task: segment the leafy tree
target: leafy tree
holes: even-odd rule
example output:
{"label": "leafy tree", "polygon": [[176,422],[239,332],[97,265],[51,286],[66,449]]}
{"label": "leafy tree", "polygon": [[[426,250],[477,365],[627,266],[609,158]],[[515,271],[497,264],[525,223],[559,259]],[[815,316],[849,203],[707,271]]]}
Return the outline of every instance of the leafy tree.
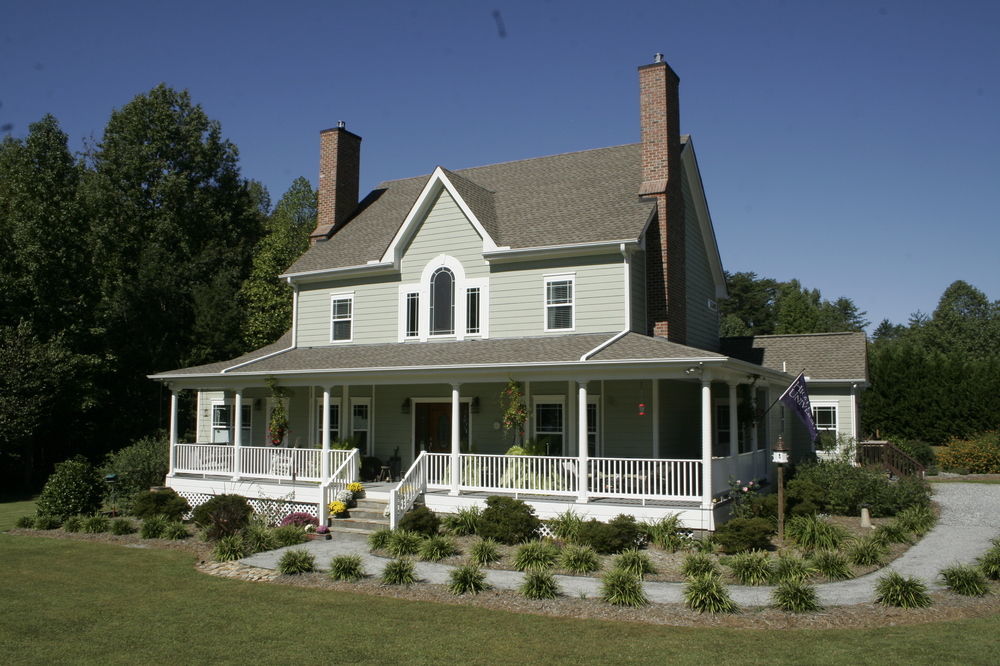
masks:
{"label": "leafy tree", "polygon": [[990,301],[982,291],[963,281],[959,280],[952,283],[942,295],[932,317],[927,325],[927,341],[933,347],[945,353],[953,351],[973,357],[983,357],[997,354],[1000,349],[1000,304]]}
{"label": "leafy tree", "polygon": [[308,238],[316,223],[317,196],[307,179],[300,177],[294,181],[266,222],[265,235],[257,245],[250,274],[240,290],[240,300],[244,306],[246,314],[242,335],[245,344],[252,349],[271,343],[278,339],[291,325],[291,288],[277,277],[310,246]]}
{"label": "leafy tree", "polygon": [[754,272],[738,272],[732,274],[726,273],[727,287],[730,296],[720,302],[720,310],[724,327],[723,335],[757,335],[774,333],[775,326],[777,293],[778,284],[775,280],[768,278],[759,278]]}

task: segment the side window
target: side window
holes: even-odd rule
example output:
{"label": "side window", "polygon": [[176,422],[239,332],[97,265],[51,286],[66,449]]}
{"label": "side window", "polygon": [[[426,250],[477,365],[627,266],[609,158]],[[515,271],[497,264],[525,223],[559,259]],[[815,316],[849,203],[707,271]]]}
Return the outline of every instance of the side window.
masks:
{"label": "side window", "polygon": [[404,337],[411,338],[419,336],[419,292],[410,292],[405,295],[405,313],[406,321],[404,333]]}
{"label": "side window", "polygon": [[335,342],[348,341],[352,341],[353,329],[353,303],[354,299],[353,295],[333,295],[331,298],[331,341]]}
{"label": "side window", "polygon": [[534,421],[534,440],[545,447],[545,455],[554,456],[564,455],[565,420],[564,415],[564,400],[562,396],[540,396],[535,399]]}
{"label": "side window", "polygon": [[574,330],[574,318],[575,280],[574,276],[551,276],[545,278],[545,331],[564,330]]}
{"label": "side window", "polygon": [[[340,414],[340,406],[339,401],[331,400],[329,407],[329,423],[330,441],[333,442],[341,439]],[[317,424],[316,423],[317,438],[316,442],[318,447],[322,445],[322,434],[323,421],[322,408],[323,402],[321,398],[317,402],[316,414]]]}
{"label": "side window", "polygon": [[370,402],[369,398],[351,399],[351,435],[361,455],[367,455],[370,436],[370,423],[369,418]]}
{"label": "side window", "polygon": [[474,287],[466,290],[466,333],[472,335],[481,333],[480,324],[480,287]]}

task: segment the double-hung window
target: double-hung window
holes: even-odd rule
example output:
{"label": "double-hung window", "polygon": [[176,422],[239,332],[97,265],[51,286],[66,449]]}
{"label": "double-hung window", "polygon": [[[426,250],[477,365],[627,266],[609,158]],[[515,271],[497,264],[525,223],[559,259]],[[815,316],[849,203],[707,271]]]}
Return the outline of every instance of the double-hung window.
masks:
{"label": "double-hung window", "polygon": [[[232,417],[232,404],[219,402],[212,404],[212,425],[211,438],[213,443],[228,444],[235,442],[233,435],[234,423]],[[242,404],[241,409],[241,445],[250,445],[252,432],[251,421],[252,410],[250,404]]]}
{"label": "double-hung window", "polygon": [[838,420],[837,407],[836,403],[812,403],[812,410],[813,417],[818,433],[818,447],[827,450],[831,449],[836,443],[837,439],[837,430]]}
{"label": "double-hung window", "polygon": [[351,341],[353,337],[353,332],[354,294],[334,294],[331,298],[331,342],[342,342]]}
{"label": "double-hung window", "polygon": [[547,276],[544,283],[545,287],[545,331],[570,330],[574,329],[575,321],[575,277],[571,275],[561,275],[557,276]]}
{"label": "double-hung window", "polygon": [[[330,443],[341,440],[340,411],[340,401],[331,399],[329,406],[329,421]],[[323,400],[318,398],[316,413],[317,419],[317,423],[316,427],[317,431],[317,445],[321,447],[323,439],[323,417],[322,410]]]}

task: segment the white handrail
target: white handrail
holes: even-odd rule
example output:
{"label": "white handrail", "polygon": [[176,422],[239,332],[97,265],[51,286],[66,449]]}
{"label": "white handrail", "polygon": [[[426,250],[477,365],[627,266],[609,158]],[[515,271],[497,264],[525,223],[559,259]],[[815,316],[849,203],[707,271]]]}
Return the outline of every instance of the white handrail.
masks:
{"label": "white handrail", "polygon": [[330,490],[335,487],[337,491],[346,489],[348,484],[358,481],[358,470],[359,452],[357,448],[351,449],[349,453],[332,473],[329,479],[322,481],[320,489],[320,502],[319,511],[321,519],[321,524],[325,524],[325,519],[327,515],[327,506],[330,501]]}
{"label": "white handrail", "polygon": [[390,528],[395,529],[403,515],[411,508],[418,497],[427,490],[427,475],[426,470],[427,452],[422,450],[396,487],[391,489],[389,506],[390,514]]}

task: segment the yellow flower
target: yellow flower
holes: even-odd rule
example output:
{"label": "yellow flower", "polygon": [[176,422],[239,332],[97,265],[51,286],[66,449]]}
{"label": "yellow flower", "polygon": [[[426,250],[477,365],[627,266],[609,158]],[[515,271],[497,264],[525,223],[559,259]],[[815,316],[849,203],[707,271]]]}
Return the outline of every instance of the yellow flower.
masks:
{"label": "yellow flower", "polygon": [[358,482],[354,482],[347,485],[347,489],[353,493],[358,493],[363,491],[364,487],[362,483]]}
{"label": "yellow flower", "polygon": [[336,515],[339,514],[347,512],[347,506],[344,502],[340,501],[333,501],[328,504],[328,508],[330,512]]}

